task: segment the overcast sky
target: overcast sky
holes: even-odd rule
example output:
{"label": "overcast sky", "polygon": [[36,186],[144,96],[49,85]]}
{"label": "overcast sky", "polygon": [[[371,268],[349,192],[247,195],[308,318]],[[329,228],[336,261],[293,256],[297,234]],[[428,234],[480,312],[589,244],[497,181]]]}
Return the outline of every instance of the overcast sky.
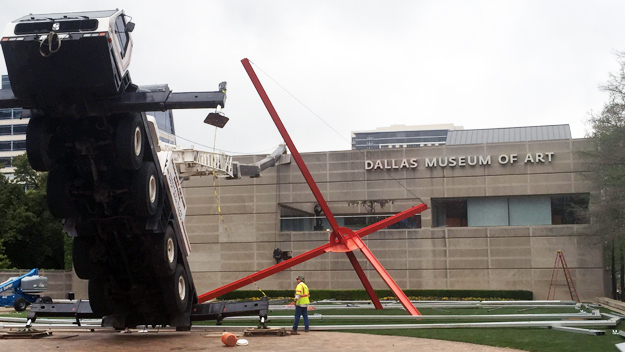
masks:
{"label": "overcast sky", "polygon": [[[174,111],[177,135],[193,142],[178,139],[180,145],[200,144],[238,154],[270,153],[282,140],[239,61],[243,58],[250,59],[297,147],[302,152],[350,149],[351,132],[398,124],[412,125],[450,123],[469,129],[556,124],[570,124],[574,139],[584,137],[589,112],[600,110],[607,97],[598,88],[617,67],[614,52],[625,49],[625,2],[621,1],[335,1],[164,1],[160,0],[112,1],[43,1],[22,0],[3,2],[0,23],[4,24],[27,14],[123,8],[135,23],[133,56],[130,70],[133,82],[140,85],[166,83],[175,91],[213,91],[221,81],[228,81],[228,98],[224,113],[231,119],[225,128],[218,131],[202,122],[209,110]],[[0,73],[7,74],[1,58]]]}

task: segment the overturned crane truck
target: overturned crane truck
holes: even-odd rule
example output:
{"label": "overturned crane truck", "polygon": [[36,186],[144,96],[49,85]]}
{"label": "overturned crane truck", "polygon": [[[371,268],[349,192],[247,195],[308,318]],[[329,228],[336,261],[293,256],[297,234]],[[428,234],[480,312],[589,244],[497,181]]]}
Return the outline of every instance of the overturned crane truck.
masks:
{"label": "overturned crane truck", "polygon": [[81,302],[71,307],[34,305],[29,316],[33,321],[39,315],[70,315],[78,317],[103,317],[103,326],[121,328],[142,325],[169,325],[181,330],[189,330],[192,320],[220,319],[228,315],[257,313],[266,318],[266,306],[255,304],[253,309],[233,306],[197,304],[197,295],[187,259],[190,247],[184,226],[184,201],[172,151],[159,146],[156,124],[147,117],[146,111],[193,108],[216,108],[225,106],[225,81],[216,92],[174,93],[165,85],[142,88],[132,83],[128,69],[133,46],[131,34],[135,25],[122,10],[29,15],[8,23],[1,42],[12,90],[0,90],[0,108],[23,107],[23,118],[29,118],[26,140],[28,160],[36,171],[48,171],[47,200],[52,215],[64,220],[64,229],[73,239],[73,263],[77,276],[88,281],[89,303]]}

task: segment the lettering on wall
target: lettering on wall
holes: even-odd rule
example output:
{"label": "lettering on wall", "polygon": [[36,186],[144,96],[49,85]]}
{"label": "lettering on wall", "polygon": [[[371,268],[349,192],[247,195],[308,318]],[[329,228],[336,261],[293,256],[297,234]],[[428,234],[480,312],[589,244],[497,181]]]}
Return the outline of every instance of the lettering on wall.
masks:
{"label": "lettering on wall", "polygon": [[459,156],[424,158],[420,161],[418,158],[400,159],[391,159],[365,160],[365,170],[406,169],[416,169],[420,166],[429,169],[436,168],[455,167],[489,166],[495,163],[502,165],[509,165],[521,163],[526,164],[547,164],[552,162],[555,156],[555,152],[544,152],[542,153],[528,153],[524,155],[514,154],[502,154],[496,157],[489,155]]}

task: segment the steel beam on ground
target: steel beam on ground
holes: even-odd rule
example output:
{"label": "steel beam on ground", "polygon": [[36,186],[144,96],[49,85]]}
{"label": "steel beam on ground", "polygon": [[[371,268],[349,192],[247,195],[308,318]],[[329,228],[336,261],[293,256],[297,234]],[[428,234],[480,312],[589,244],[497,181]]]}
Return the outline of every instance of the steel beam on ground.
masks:
{"label": "steel beam on ground", "polygon": [[370,330],[374,329],[379,330],[417,329],[426,329],[459,328],[511,328],[532,327],[537,328],[544,327],[549,327],[555,324],[560,324],[564,326],[598,327],[605,328],[615,327],[619,322],[609,320],[585,321],[587,320],[577,321],[573,320],[571,321],[551,321],[505,322],[487,322],[465,323],[438,323],[416,324],[387,324],[365,325],[337,325],[311,326],[310,329],[318,331],[339,330]]}
{"label": "steel beam on ground", "polygon": [[[458,320],[462,321],[473,320],[477,321],[492,320],[497,321],[507,320],[509,321],[516,320],[525,321],[523,320],[554,319],[574,319],[597,320],[603,319],[600,314],[584,313],[566,313],[544,314],[512,314],[478,315],[423,315],[419,316],[397,315],[334,315],[312,314],[315,311],[309,311],[309,320],[375,320],[379,321],[390,320],[429,321],[438,320],[446,320],[450,322]],[[293,316],[280,315],[280,316],[273,315],[268,317],[268,321],[285,320],[292,320]],[[223,320],[254,320],[255,317],[248,316],[246,317],[234,317]]]}
{"label": "steel beam on ground", "polygon": [[572,327],[556,325],[554,325],[550,327],[551,329],[556,330],[570,332],[585,334],[597,336],[601,335],[605,335],[605,331],[601,330],[587,329]]}

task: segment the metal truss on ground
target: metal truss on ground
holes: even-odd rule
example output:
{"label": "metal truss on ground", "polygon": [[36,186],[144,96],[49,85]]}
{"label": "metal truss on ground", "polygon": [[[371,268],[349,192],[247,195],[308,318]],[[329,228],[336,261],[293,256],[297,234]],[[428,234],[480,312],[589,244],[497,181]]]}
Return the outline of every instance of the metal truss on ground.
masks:
{"label": "metal truss on ground", "polygon": [[[591,304],[580,304],[573,301],[453,301],[449,302],[435,301],[428,301],[418,306],[436,309],[443,307],[451,309],[478,308],[485,309],[486,314],[409,316],[405,315],[325,315],[314,313],[309,315],[309,319],[319,322],[310,328],[316,331],[346,330],[425,329],[484,328],[545,328],[592,335],[603,335],[604,331],[594,328],[605,329],[614,328],[625,317],[621,315],[601,313]],[[75,329],[89,331],[108,329],[100,327],[100,321],[96,319],[83,319],[80,327],[76,326],[71,319],[40,319],[32,327],[38,329]],[[529,308],[578,309],[579,313],[513,314],[490,314],[492,307],[518,308],[523,312]],[[360,309],[371,304],[361,301],[322,301],[313,303],[315,310],[332,309]],[[240,331],[251,326],[204,326],[196,325],[191,328],[195,331]],[[25,318],[0,318],[0,329],[22,328]],[[377,324],[319,325],[328,320],[348,320],[375,321]],[[275,315],[268,317],[269,322],[276,321],[292,320],[293,316]],[[269,311],[277,311],[294,308],[282,305],[269,306]],[[232,321],[249,320],[249,317],[229,317],[224,320]],[[413,323],[382,323],[380,322],[402,321],[408,320]],[[151,331],[170,331],[165,328],[151,329]],[[348,302],[349,306],[337,306]],[[288,326],[271,326],[276,327],[290,328]],[[397,303],[394,308],[402,308]],[[440,321],[431,324],[427,321]],[[142,331],[148,331],[144,326]],[[458,306],[460,302],[465,305]]]}

